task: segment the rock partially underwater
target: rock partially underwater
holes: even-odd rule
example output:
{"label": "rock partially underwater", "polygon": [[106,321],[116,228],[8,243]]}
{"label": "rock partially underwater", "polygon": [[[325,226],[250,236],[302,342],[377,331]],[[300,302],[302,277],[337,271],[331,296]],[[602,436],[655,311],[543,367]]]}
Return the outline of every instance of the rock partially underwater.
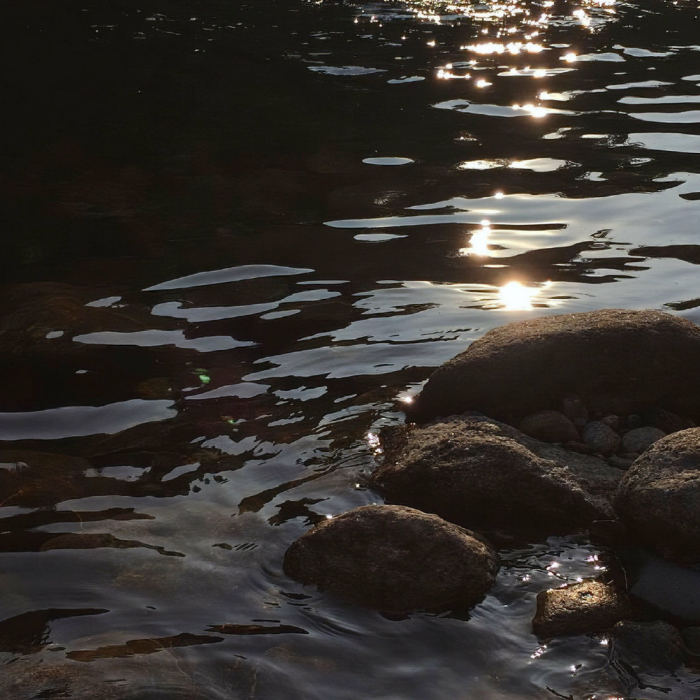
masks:
{"label": "rock partially underwater", "polygon": [[536,412],[560,407],[569,394],[576,394],[590,413],[625,415],[661,406],[680,414],[696,418],[700,412],[700,328],[691,322],[662,312],[607,309],[598,311],[542,317],[493,329],[434,372],[421,392],[405,410],[410,421],[422,422],[467,411],[479,411],[489,416],[514,423]]}
{"label": "rock partially underwater", "polygon": [[319,589],[342,595],[362,604],[387,612],[402,613],[414,610],[472,606],[480,600],[494,583],[499,566],[497,556],[485,540],[436,516],[400,506],[364,506],[323,522],[293,543],[287,551],[284,560],[285,573],[301,583],[318,585]]}
{"label": "rock partially underwater", "polygon": [[610,499],[624,472],[611,466],[603,459],[578,453],[536,440],[511,427],[477,414],[454,417],[425,426],[404,426],[384,431],[381,437],[386,459],[372,474],[371,482],[388,500],[435,513],[453,522],[469,526],[494,526],[500,528],[519,528],[542,527],[554,532],[587,526],[592,520],[612,518]]}

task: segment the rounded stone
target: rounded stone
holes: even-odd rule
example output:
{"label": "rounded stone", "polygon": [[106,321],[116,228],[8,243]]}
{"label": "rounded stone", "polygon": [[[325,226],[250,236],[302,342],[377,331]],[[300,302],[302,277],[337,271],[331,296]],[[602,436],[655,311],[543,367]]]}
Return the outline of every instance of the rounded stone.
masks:
{"label": "rounded stone", "polygon": [[594,452],[604,455],[610,455],[616,452],[620,445],[621,440],[619,435],[608,425],[600,421],[591,421],[582,429],[582,438],[584,442],[591,447]]}
{"label": "rounded stone", "polygon": [[663,402],[668,409],[693,418],[700,414],[700,328],[688,320],[658,311],[638,311],[618,309],[606,309],[589,312],[540,317],[495,328],[471,344],[468,349],[441,366],[431,376],[421,392],[405,410],[410,421],[426,422],[437,416],[447,416],[468,411],[479,411],[494,418],[514,423],[538,411],[561,406],[564,398],[572,394],[578,396],[590,413],[625,415],[646,410]]}
{"label": "rounded stone", "polygon": [[551,410],[546,410],[531,415],[523,419],[519,427],[522,432],[536,439],[552,443],[556,442],[560,443],[575,442],[579,440],[579,434],[573,422],[563,414],[557,411]]}
{"label": "rounded stone", "polygon": [[626,433],[622,439],[622,448],[625,453],[636,453],[641,454],[653,444],[667,435],[661,430],[654,427],[644,427],[632,430]]}
{"label": "rounded stone", "polygon": [[[381,437],[385,455],[384,462],[372,473],[371,482],[388,500],[435,513],[448,520],[469,527],[495,527],[499,529],[565,531],[585,526],[594,520],[609,517],[607,505],[584,488],[583,483],[557,454],[582,461],[594,460],[529,438],[513,428],[504,430],[493,424],[481,423],[471,417],[460,417],[426,426],[408,426],[395,430],[384,430]],[[607,470],[612,469],[601,459],[601,465]],[[552,453],[551,458],[533,452]]]}
{"label": "rounded stone", "polygon": [[700,563],[700,428],[691,428],[667,436],[657,441],[638,458],[620,482],[614,500],[615,510],[625,523],[662,556],[687,564]]}
{"label": "rounded stone", "polygon": [[498,558],[487,542],[473,533],[436,516],[402,506],[372,505],[358,508],[323,522],[290,545],[284,557],[284,572],[292,578],[306,584],[316,584],[319,589],[344,596],[362,604],[387,612],[401,613],[421,609],[429,610],[472,606],[481,599],[493,584],[499,567]]}
{"label": "rounded stone", "polygon": [[563,409],[563,414],[572,421],[573,424],[578,428],[583,427],[589,420],[589,414],[587,409],[580,397],[573,395],[569,395],[564,398],[562,403]]}

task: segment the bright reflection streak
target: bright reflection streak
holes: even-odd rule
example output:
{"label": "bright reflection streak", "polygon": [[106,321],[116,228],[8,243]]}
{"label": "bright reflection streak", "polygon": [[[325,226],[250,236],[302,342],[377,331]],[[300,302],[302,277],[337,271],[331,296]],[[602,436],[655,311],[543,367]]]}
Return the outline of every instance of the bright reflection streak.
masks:
{"label": "bright reflection streak", "polygon": [[530,289],[515,281],[511,281],[501,288],[499,294],[501,302],[506,310],[532,310],[531,298],[536,290]]}
{"label": "bright reflection streak", "polygon": [[568,63],[572,63],[577,61],[577,55],[574,53],[572,53],[571,52],[566,54],[563,58],[564,61]]}
{"label": "bright reflection streak", "polygon": [[471,51],[478,54],[484,55],[509,53],[512,55],[516,55],[520,53],[539,53],[544,50],[543,45],[530,42],[525,43],[519,42],[513,42],[506,44],[492,42],[484,43],[468,45],[459,47],[463,50]]}

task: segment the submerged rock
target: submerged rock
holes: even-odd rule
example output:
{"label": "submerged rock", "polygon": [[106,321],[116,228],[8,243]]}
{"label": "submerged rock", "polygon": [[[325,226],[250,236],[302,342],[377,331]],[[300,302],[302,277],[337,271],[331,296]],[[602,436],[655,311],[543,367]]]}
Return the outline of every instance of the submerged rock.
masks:
{"label": "submerged rock", "polygon": [[501,528],[544,527],[565,530],[584,526],[593,520],[611,518],[612,512],[608,499],[624,472],[609,466],[604,460],[572,452],[561,447],[538,441],[513,428],[476,414],[436,422],[425,427],[405,426],[383,431],[381,438],[386,460],[372,474],[371,481],[389,500],[436,513],[451,521],[467,525],[493,525]]}
{"label": "submerged rock", "polygon": [[401,506],[373,506],[358,508],[320,524],[293,543],[284,556],[284,570],[289,576],[303,583],[317,585],[320,589],[345,596],[363,604],[388,612],[406,612],[419,609],[436,609],[450,606],[469,607],[479,601],[493,584],[499,567],[497,556],[485,540],[436,516]]}
{"label": "submerged rock", "polygon": [[623,436],[622,443],[622,448],[625,453],[637,453],[641,454],[653,444],[662,438],[666,436],[666,433],[659,429],[654,427],[645,427],[632,430],[628,432]]}
{"label": "submerged rock", "polygon": [[685,657],[685,648],[679,630],[672,625],[662,621],[644,622],[626,620],[618,623],[613,627],[612,634],[614,642],[613,650],[620,656],[623,661],[639,672],[658,671],[672,672],[684,665]]}
{"label": "submerged rock", "polygon": [[587,409],[580,397],[573,395],[569,395],[564,398],[562,404],[563,410],[563,414],[572,421],[573,424],[578,428],[582,428],[589,420],[589,414]]}
{"label": "submerged rock", "polygon": [[551,410],[537,412],[527,417],[521,421],[519,427],[522,432],[532,437],[543,441],[552,443],[557,442],[562,443],[571,442],[575,442],[579,440],[579,435],[574,423],[563,414],[557,411]]}
{"label": "submerged rock", "polygon": [[691,428],[665,437],[655,443],[637,459],[620,483],[614,502],[615,509],[625,523],[658,553],[668,558],[687,564],[700,563],[700,428]]}
{"label": "submerged rock", "polygon": [[668,434],[694,427],[692,422],[681,417],[670,411],[657,407],[655,407],[645,412],[644,417],[644,422],[648,425],[656,428]]}
{"label": "submerged rock", "polygon": [[632,603],[626,595],[618,592],[611,586],[599,581],[586,581],[557,589],[541,592],[537,597],[537,610],[533,623],[533,630],[539,637],[554,637],[563,635],[582,634],[607,630],[619,621],[633,617],[635,613]]}
{"label": "submerged rock", "polygon": [[657,311],[606,310],[542,317],[493,329],[463,352],[437,369],[406,411],[409,420],[419,422],[472,410],[514,423],[533,413],[561,406],[564,398],[572,394],[578,396],[590,412],[623,415],[657,406],[663,398],[669,409],[693,416],[700,414],[700,329],[690,321]]}

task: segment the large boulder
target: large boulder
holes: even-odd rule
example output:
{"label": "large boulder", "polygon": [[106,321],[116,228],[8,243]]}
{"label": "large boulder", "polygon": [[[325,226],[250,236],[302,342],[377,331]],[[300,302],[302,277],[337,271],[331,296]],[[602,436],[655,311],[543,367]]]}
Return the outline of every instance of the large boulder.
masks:
{"label": "large boulder", "polygon": [[569,394],[578,395],[590,412],[623,415],[661,405],[682,415],[698,416],[700,408],[700,329],[689,321],[662,312],[607,309],[591,312],[542,317],[493,329],[463,352],[437,369],[429,379],[422,391],[405,409],[409,420],[419,422],[472,410],[513,423],[541,410],[560,408]]}
{"label": "large boulder", "polygon": [[691,428],[667,436],[656,442],[642,455],[637,459],[620,483],[614,502],[615,510],[631,529],[635,532],[653,549],[662,556],[687,564],[700,563],[700,428]]}
{"label": "large boulder", "polygon": [[370,478],[371,483],[391,501],[435,513],[453,522],[468,526],[485,525],[500,529],[540,527],[562,531],[580,528],[594,520],[612,517],[610,497],[625,472],[609,466],[603,459],[580,454],[536,440],[511,427],[477,414],[470,414],[436,422],[426,426],[401,426],[383,431],[380,438],[386,457]]}
{"label": "large boulder", "polygon": [[372,505],[361,507],[323,522],[293,543],[285,554],[284,569],[287,575],[305,584],[315,584],[322,590],[338,594],[383,611],[400,613],[421,609],[437,609],[449,607],[468,607],[479,601],[493,584],[499,567],[497,556],[485,540],[436,516],[405,507]]}

